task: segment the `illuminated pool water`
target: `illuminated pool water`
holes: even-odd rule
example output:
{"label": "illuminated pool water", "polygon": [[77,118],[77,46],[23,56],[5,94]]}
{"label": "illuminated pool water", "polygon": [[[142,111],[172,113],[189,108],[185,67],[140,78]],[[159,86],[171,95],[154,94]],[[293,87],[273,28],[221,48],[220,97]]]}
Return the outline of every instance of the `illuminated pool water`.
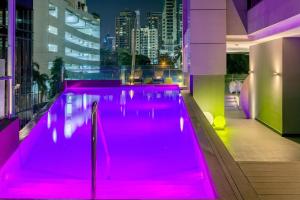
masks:
{"label": "illuminated pool water", "polygon": [[102,199],[196,199],[215,199],[215,194],[204,159],[191,124],[178,87],[172,86],[126,86],[128,87],[89,89],[68,89],[58,98],[49,111],[40,120],[7,163],[0,169],[0,198],[91,198],[91,106],[94,101],[99,101],[99,118],[97,170],[97,198]]}

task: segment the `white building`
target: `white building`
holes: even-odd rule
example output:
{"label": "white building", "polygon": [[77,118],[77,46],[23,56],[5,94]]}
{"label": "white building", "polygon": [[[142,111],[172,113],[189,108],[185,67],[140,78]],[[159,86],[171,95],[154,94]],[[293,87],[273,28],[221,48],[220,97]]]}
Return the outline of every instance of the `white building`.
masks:
{"label": "white building", "polygon": [[159,49],[158,38],[158,30],[156,29],[151,29],[147,27],[148,28],[143,28],[137,29],[136,40],[136,48],[137,54],[144,55],[150,58],[151,62],[151,64],[158,64],[158,55]]}
{"label": "white building", "polygon": [[86,72],[91,73],[99,70],[100,64],[100,18],[89,13],[86,4],[86,0],[33,0],[34,14],[34,62],[38,63],[41,67],[41,72],[50,74],[50,70],[53,65],[53,60],[58,57],[62,57],[65,63],[66,70],[74,72]]}

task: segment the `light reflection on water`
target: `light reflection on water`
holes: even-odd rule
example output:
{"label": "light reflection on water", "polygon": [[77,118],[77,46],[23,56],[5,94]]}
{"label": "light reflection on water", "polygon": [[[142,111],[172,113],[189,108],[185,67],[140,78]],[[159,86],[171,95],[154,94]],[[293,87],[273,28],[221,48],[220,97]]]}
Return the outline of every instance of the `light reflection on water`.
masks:
{"label": "light reflection on water", "polygon": [[[127,109],[130,113],[134,112],[137,118],[143,117],[144,120],[145,116],[143,113],[148,112],[148,117],[154,120],[157,116],[159,119],[159,112],[170,109],[170,105],[177,104],[181,105],[182,98],[179,92],[173,90],[169,90],[158,92],[149,92],[151,91],[144,92],[144,91],[137,94],[137,102],[132,102],[135,95],[135,90],[131,89],[127,91],[123,89],[119,94],[120,98],[120,102],[115,102],[114,99],[117,99],[118,93],[101,95],[91,94],[86,93],[80,94],[76,94],[75,92],[71,92],[67,93],[63,96],[65,100],[64,117],[63,121],[64,127],[62,132],[64,133],[64,137],[68,139],[72,138],[73,134],[79,129],[83,126],[88,125],[90,118],[91,106],[94,101],[100,101],[100,110],[107,110],[104,108],[102,108],[102,104],[110,108],[115,106],[113,105],[119,104],[120,114],[123,118],[126,117]],[[51,126],[56,120],[57,110],[51,109],[47,114],[47,128],[53,132],[58,132]],[[184,129],[184,116],[178,116],[179,121],[178,128],[182,133]],[[149,105],[145,105],[145,102],[150,102]],[[181,108],[180,105],[174,108]],[[114,113],[115,117],[119,114]],[[55,144],[57,141],[55,138]],[[168,101],[168,103],[163,101]],[[172,104],[169,102],[172,101]]]}

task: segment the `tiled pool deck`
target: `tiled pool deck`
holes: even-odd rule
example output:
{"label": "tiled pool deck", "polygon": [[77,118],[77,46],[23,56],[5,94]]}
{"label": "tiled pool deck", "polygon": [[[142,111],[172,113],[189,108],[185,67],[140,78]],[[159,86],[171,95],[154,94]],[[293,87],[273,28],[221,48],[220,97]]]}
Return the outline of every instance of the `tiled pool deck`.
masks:
{"label": "tiled pool deck", "polygon": [[[296,200],[300,199],[300,148],[300,144],[281,136],[269,128],[257,121],[240,118],[236,118],[236,114],[227,111],[228,129],[226,132],[220,132],[218,133],[223,142],[246,176],[259,196],[263,200],[275,200],[279,199]],[[299,135],[293,139],[299,139]]]}

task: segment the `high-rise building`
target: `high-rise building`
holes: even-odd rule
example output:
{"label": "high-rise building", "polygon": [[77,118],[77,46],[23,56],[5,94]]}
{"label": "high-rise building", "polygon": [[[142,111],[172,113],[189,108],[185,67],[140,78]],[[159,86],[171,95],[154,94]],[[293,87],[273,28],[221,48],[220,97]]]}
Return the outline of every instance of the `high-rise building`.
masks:
{"label": "high-rise building", "polygon": [[158,30],[154,28],[152,30],[150,27],[149,31],[148,46],[148,57],[150,58],[151,62],[151,64],[158,64],[159,47],[159,35]]}
{"label": "high-rise building", "polygon": [[[159,50],[158,45],[158,30],[156,29],[151,29],[147,27],[145,28],[141,28],[136,30],[136,50],[137,54],[143,55],[148,57],[151,61],[151,64],[157,64],[158,62],[158,54]],[[131,35],[134,36],[134,34]]]}
{"label": "high-rise building", "polygon": [[115,27],[116,45],[116,49],[125,49],[131,52],[131,48],[132,44],[131,45],[132,38],[131,33],[132,35],[132,30],[134,27],[136,17],[136,13],[133,11],[122,11],[116,18],[115,23]]}
{"label": "high-rise building", "polygon": [[157,29],[158,33],[158,35],[159,49],[160,49],[162,45],[162,13],[160,12],[148,12],[147,15],[147,26],[151,29]]}
{"label": "high-rise building", "polygon": [[116,42],[116,38],[112,36],[108,33],[108,35],[107,33],[103,40],[102,48],[103,48],[112,52],[113,51],[115,51]]}
{"label": "high-rise building", "polygon": [[141,15],[140,10],[136,10],[135,12],[136,16],[136,27],[137,29],[141,28]]}
{"label": "high-rise building", "polygon": [[182,48],[182,41],[183,25],[183,7],[182,2],[180,5],[179,3],[178,10],[177,18],[178,16],[177,25],[178,23],[177,28],[178,26],[177,30],[178,30],[177,36],[177,40],[180,48],[181,46]]}
{"label": "high-rise building", "polygon": [[58,57],[62,57],[65,63],[65,69],[70,72],[80,72],[84,71],[89,73],[98,72],[100,65],[100,19],[98,16],[88,13],[88,9],[85,0],[51,0],[47,1],[41,0],[33,0],[33,5],[35,9],[34,16],[34,62],[37,62],[41,67],[42,73],[49,73],[53,65],[53,61]]}
{"label": "high-rise building", "polygon": [[[137,54],[142,55],[148,56],[148,49],[149,33],[149,28],[141,28],[136,30],[136,50]],[[134,34],[131,35],[134,36]],[[134,31],[133,29],[132,31]]]}
{"label": "high-rise building", "polygon": [[164,53],[166,53],[173,57],[174,53],[174,50],[178,43],[177,40],[177,36],[178,32],[177,27],[177,1],[175,0],[164,0],[164,5],[162,17],[162,36]]}
{"label": "high-rise building", "polygon": [[[16,0],[17,17],[16,22],[16,46],[15,50],[16,54],[15,62],[15,106],[15,112],[21,121],[21,125],[23,125],[30,120],[33,114],[32,77],[32,42],[33,42],[32,38],[33,34],[32,25],[32,21],[33,5],[32,0]],[[8,26],[8,1],[2,0],[0,2],[0,76],[5,76],[8,72]],[[0,81],[0,118],[4,117],[5,113],[8,113],[8,97],[4,95],[7,88],[7,83],[4,81]]]}
{"label": "high-rise building", "polygon": [[88,12],[88,8],[86,2],[86,0],[65,0],[70,6],[79,10],[81,10],[85,12]]}

